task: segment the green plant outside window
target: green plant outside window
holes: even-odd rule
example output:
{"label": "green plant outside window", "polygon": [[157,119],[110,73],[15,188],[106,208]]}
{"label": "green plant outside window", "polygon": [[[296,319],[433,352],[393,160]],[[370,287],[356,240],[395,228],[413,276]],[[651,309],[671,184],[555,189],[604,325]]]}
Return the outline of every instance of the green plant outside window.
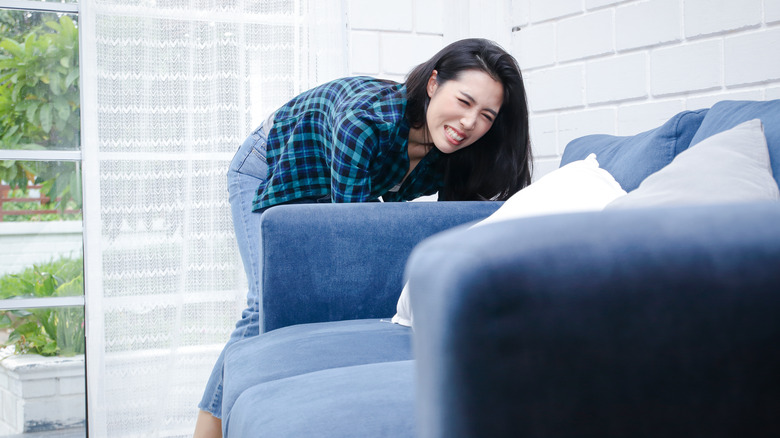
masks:
{"label": "green plant outside window", "polygon": [[[8,340],[5,345],[14,345],[16,354],[33,353],[49,356],[55,355],[70,356],[84,353],[84,311],[82,307],[54,308],[4,311],[0,318],[0,329],[10,330]],[[63,258],[51,262],[33,266],[18,274],[10,274],[0,277],[0,299],[78,296],[83,295],[83,258]]]}
{"label": "green plant outside window", "polygon": [[[78,27],[73,15],[9,10],[0,10],[0,150],[80,150],[80,107]],[[81,220],[81,175],[79,162],[2,160],[0,164],[0,186],[4,186],[7,198],[29,198],[30,187],[36,186],[42,197],[49,198],[48,203],[6,201],[3,205],[6,211],[31,210],[60,210],[46,215],[4,216],[4,221],[53,220]],[[84,308],[77,306],[4,311],[0,312],[0,327],[8,336],[4,346],[13,345],[16,354],[35,353],[47,356],[59,355],[68,356],[84,353]],[[36,264],[19,272],[0,276],[0,299],[84,296],[83,259],[79,257],[64,257],[45,263]]]}
{"label": "green plant outside window", "polygon": [[[79,49],[77,25],[68,14],[35,14],[18,11],[0,11],[0,27],[3,37],[0,41],[0,139],[0,149],[21,150],[78,150],[80,139]],[[60,206],[63,210],[71,199],[80,209],[82,201],[79,174],[71,171],[72,164],[53,165],[4,159],[0,164],[0,180],[14,188],[25,190],[28,185],[43,184],[42,193],[52,199],[62,199]]]}

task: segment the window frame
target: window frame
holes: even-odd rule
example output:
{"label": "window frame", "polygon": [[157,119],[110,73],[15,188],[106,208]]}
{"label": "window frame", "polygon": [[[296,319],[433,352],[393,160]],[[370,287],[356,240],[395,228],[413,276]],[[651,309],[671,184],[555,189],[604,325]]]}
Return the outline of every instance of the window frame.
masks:
{"label": "window frame", "polygon": [[[57,161],[82,163],[81,145],[78,150],[13,150],[0,148],[0,160],[35,161]],[[10,310],[85,306],[86,285],[84,295],[71,297],[58,297],[11,299],[0,299],[0,310]],[[0,10],[17,10],[35,12],[46,12],[79,15],[80,9],[78,3],[57,3],[28,0],[0,0]],[[83,250],[84,217],[82,213],[82,248]],[[84,179],[82,171],[81,179],[82,183],[82,192],[84,192]],[[85,281],[87,275],[84,271]],[[81,70],[81,62],[78,66]],[[81,89],[81,79],[79,84]],[[81,98],[83,102],[83,93]]]}
{"label": "window frame", "polygon": [[[102,365],[102,358],[93,359],[89,352],[89,331],[102,329],[102,315],[95,319],[95,314],[91,315],[97,324],[90,324],[90,315],[87,297],[90,283],[96,283],[88,273],[88,265],[100,273],[99,260],[88,260],[88,243],[92,243],[93,251],[100,255],[99,246],[100,231],[92,232],[98,238],[87,239],[87,222],[99,224],[99,203],[93,209],[86,206],[91,203],[99,201],[99,195],[95,194],[96,184],[91,184],[90,179],[95,182],[99,181],[94,153],[84,154],[85,142],[84,102],[88,96],[95,96],[91,86],[86,86],[88,90],[85,94],[84,85],[88,82],[83,79],[85,72],[84,59],[88,58],[94,62],[94,55],[86,57],[83,50],[84,33],[82,5],[78,3],[59,3],[30,0],[0,0],[0,10],[16,10],[34,12],[44,12],[74,15],[78,17],[79,58],[80,121],[81,131],[78,150],[22,150],[0,149],[0,160],[73,162],[82,164],[80,173],[82,197],[82,212],[81,225],[84,289],[81,296],[10,299],[0,300],[0,311],[80,307],[84,308],[85,342],[85,356],[84,371],[86,386],[85,391],[85,437],[93,433],[95,419],[105,418],[95,407],[95,398],[91,395],[90,375],[87,364],[90,360],[97,366]],[[90,158],[89,162],[85,162],[85,157]],[[90,191],[86,190],[90,186],[94,186]],[[91,221],[86,217],[91,214]],[[95,76],[89,73],[90,79]]]}

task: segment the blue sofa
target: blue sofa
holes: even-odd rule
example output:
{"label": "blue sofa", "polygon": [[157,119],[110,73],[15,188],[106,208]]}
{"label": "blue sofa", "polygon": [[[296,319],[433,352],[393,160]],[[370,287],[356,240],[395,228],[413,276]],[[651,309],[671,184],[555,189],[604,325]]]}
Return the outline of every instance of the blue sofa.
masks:
{"label": "blue sofa", "polygon": [[[223,430],[226,437],[353,437],[684,436],[780,436],[780,217],[780,202],[766,202],[624,209],[526,218],[474,228],[459,226],[491,215],[502,203],[478,202],[282,206],[268,210],[262,220],[264,334],[238,343],[226,353]],[[762,119],[775,179],[780,178],[780,101],[767,102],[722,102],[707,110],[682,112],[657,129],[633,137],[588,136],[568,144],[561,165],[597,152],[601,164],[629,192],[692,145],[749,119]],[[405,267],[414,311],[414,330],[390,323],[403,282]]]}

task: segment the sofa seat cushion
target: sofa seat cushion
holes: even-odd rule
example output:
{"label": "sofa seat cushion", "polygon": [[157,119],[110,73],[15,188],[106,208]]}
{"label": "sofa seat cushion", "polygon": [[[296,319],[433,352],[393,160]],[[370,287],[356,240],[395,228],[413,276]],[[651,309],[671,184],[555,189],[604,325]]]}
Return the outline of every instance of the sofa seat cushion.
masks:
{"label": "sofa seat cushion", "polygon": [[395,437],[413,437],[415,429],[414,408],[414,360],[406,360],[335,368],[294,376],[257,385],[244,391],[236,401],[231,411],[223,421],[226,438],[268,437],[283,438],[317,437],[360,438],[380,436]]}
{"label": "sofa seat cushion", "polygon": [[227,350],[224,364],[223,411],[225,417],[229,414],[236,399],[247,389],[260,384],[328,369],[375,363],[398,361],[411,359],[411,329],[391,323],[387,320],[367,319],[295,325],[278,329],[236,343]]}

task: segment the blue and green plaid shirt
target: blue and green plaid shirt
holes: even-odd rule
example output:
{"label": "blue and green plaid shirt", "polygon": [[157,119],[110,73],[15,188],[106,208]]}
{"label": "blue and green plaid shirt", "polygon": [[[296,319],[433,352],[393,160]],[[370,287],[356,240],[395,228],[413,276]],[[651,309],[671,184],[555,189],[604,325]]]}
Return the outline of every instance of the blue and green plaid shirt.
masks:
{"label": "blue and green plaid shirt", "polygon": [[404,86],[367,77],[351,77],[336,80],[306,91],[283,106],[276,112],[266,147],[268,178],[259,188],[252,205],[255,210],[299,199],[330,197],[331,202],[361,202],[377,200],[381,196],[384,201],[403,201],[435,193],[441,188],[443,177],[434,164],[442,154],[435,148],[419,163],[397,191],[389,191],[401,182],[409,167],[408,150],[409,124],[405,117],[406,99]]}

